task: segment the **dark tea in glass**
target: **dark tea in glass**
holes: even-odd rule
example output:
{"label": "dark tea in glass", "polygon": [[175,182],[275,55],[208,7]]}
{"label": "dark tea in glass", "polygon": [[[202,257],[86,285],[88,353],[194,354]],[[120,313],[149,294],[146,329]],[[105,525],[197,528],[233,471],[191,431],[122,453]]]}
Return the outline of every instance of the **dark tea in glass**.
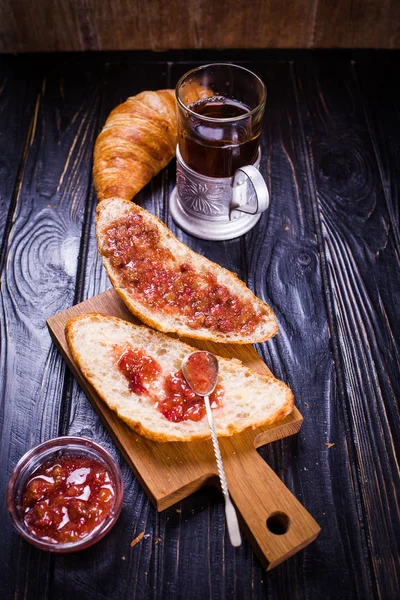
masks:
{"label": "dark tea in glass", "polygon": [[193,171],[206,176],[216,178],[232,177],[238,168],[256,163],[258,154],[261,128],[266,96],[265,86],[257,76],[246,69],[235,65],[223,64],[216,64],[201,67],[190,72],[181,79],[177,86],[179,145],[179,149],[183,160]]}

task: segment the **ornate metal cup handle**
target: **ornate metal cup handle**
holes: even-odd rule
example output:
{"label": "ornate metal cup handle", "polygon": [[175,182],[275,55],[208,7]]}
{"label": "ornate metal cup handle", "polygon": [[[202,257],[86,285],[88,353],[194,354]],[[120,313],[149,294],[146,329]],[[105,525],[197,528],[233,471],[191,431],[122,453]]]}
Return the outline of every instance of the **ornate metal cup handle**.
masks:
{"label": "ornate metal cup handle", "polygon": [[248,165],[238,169],[235,173],[232,184],[232,200],[230,206],[230,213],[234,210],[250,214],[260,213],[266,210],[269,205],[269,192],[263,177],[256,167]]}

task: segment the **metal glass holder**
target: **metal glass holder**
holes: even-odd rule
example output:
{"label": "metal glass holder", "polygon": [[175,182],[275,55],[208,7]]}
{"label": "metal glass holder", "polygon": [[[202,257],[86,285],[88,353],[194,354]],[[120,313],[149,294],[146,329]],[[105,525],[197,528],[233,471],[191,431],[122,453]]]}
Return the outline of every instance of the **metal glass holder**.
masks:
{"label": "metal glass holder", "polygon": [[260,149],[255,164],[237,170],[234,177],[222,178],[213,178],[202,175],[190,169],[183,160],[177,147],[177,185],[170,196],[170,210],[173,220],[186,232],[200,239],[216,241],[228,240],[241,236],[254,227],[259,220],[262,212],[268,207],[269,197],[266,185],[259,171],[261,154]]}

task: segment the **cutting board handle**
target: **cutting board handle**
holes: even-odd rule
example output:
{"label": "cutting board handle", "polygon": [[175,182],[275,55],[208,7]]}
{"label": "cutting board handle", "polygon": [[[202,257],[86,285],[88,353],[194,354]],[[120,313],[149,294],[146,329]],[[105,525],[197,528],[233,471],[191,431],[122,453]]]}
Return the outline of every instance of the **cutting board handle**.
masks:
{"label": "cutting board handle", "polygon": [[224,463],[230,495],[240,515],[241,525],[259,557],[268,571],[294,554],[315,539],[320,531],[320,527],[313,518],[260,456],[255,448],[235,449],[234,441],[224,445]]}

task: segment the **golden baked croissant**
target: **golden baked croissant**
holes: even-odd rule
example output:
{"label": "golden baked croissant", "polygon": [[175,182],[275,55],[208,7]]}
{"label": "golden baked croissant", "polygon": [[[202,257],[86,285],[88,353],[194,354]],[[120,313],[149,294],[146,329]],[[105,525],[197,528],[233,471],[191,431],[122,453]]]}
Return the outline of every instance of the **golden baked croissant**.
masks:
{"label": "golden baked croissant", "polygon": [[116,107],[110,114],[103,129],[97,138],[94,151],[94,165],[93,169],[94,183],[99,201],[112,197],[130,200],[174,157],[177,141],[177,120],[174,90],[143,91]]}

